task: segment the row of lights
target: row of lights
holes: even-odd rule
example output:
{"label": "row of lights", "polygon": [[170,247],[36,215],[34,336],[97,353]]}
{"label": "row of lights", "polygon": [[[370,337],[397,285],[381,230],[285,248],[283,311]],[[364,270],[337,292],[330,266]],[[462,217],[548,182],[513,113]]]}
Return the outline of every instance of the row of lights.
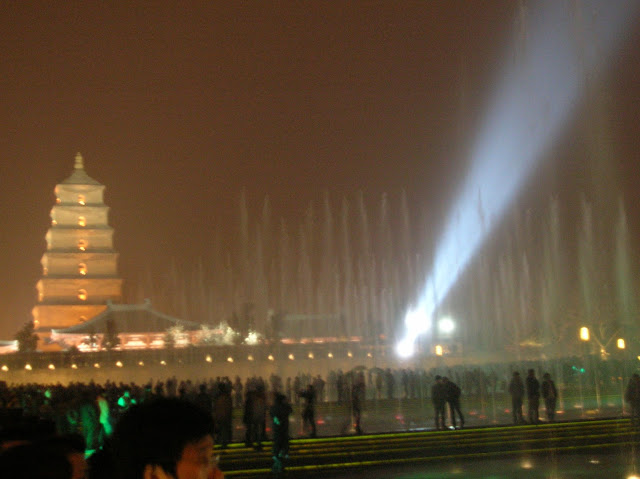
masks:
{"label": "row of lights", "polygon": [[[204,361],[211,363],[214,361],[211,355],[207,355]],[[31,364],[27,363],[24,367],[25,370],[31,371],[33,368]],[[56,366],[51,362],[48,366],[48,370],[55,370]],[[7,365],[3,365],[0,369],[5,372],[9,371],[9,367]],[[116,361],[115,366],[121,368],[124,364],[120,361]],[[270,362],[275,360],[274,356],[271,353],[267,358]],[[225,360],[230,363],[234,363],[234,358],[230,356]],[[101,368],[101,364],[97,362],[92,365],[97,369]],[[314,359],[314,354],[312,352],[308,353],[308,359]],[[295,356],[292,354],[288,354],[288,360],[294,360]],[[73,369],[78,369],[78,365],[74,363],[69,366]],[[246,358],[250,361],[254,361],[254,356],[250,355]],[[160,365],[166,366],[167,364],[166,360],[161,360]],[[144,361],[139,361],[137,365],[141,366],[145,365]],[[353,353],[349,352],[346,354],[349,358],[353,357]],[[327,356],[333,359],[333,355],[330,351]],[[367,353],[367,357],[371,358],[373,357],[372,353]]]}

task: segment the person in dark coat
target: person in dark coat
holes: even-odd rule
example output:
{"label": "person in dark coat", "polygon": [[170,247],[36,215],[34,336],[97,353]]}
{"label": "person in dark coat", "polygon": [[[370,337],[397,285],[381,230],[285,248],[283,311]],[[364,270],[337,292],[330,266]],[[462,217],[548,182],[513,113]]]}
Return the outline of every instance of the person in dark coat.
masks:
{"label": "person in dark coat", "polygon": [[451,422],[454,429],[456,428],[456,413],[460,420],[460,428],[464,428],[464,417],[461,411],[460,402],[461,391],[459,387],[454,382],[450,381],[447,377],[443,377],[442,379],[445,386],[446,401],[449,405],[451,417]]}
{"label": "person in dark coat", "polygon": [[298,396],[304,399],[305,403],[303,407],[302,417],[303,423],[303,429],[306,430],[308,426],[310,429],[310,437],[314,438],[318,435],[316,434],[315,411],[315,389],[310,383],[305,390],[299,391]]}
{"label": "person in dark coat", "polygon": [[232,422],[233,406],[231,394],[231,387],[230,383],[220,382],[218,385],[218,390],[213,407],[213,413],[216,435],[216,441],[225,449],[232,439]]}
{"label": "person in dark coat", "polygon": [[292,412],[292,408],[284,394],[276,393],[274,397],[274,402],[269,411],[273,423],[272,428],[273,433],[272,442],[272,449],[273,461],[272,471],[276,474],[281,474],[285,469],[285,461],[288,456],[289,448],[289,418]]}
{"label": "person in dark coat", "polygon": [[440,375],[436,375],[434,384],[432,385],[431,392],[431,396],[435,414],[435,418],[436,430],[445,430],[445,417],[446,395],[445,386]]}
{"label": "person in dark coat", "polygon": [[526,387],[528,402],[528,419],[531,424],[539,424],[539,408],[540,388],[540,384],[538,380],[535,376],[535,371],[529,368],[526,380]]}
{"label": "person in dark coat", "polygon": [[631,408],[631,417],[632,425],[636,426],[640,426],[640,374],[634,373],[630,379],[630,380],[625,391],[625,399],[629,404]]}
{"label": "person in dark coat", "polygon": [[552,422],[555,420],[556,404],[558,395],[556,387],[554,382],[548,372],[543,375],[542,390],[542,394],[545,404],[546,414],[548,422]]}
{"label": "person in dark coat", "polygon": [[518,371],[514,372],[508,388],[512,401],[512,412],[514,424],[520,424],[524,423],[522,408],[525,389],[524,388],[524,384]]}

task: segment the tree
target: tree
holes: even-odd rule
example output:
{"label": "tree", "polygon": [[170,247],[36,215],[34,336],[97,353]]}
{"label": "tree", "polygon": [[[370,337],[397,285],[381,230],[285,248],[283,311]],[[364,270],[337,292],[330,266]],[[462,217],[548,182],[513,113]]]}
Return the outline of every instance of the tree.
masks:
{"label": "tree", "polygon": [[37,348],[37,344],[39,337],[34,331],[35,327],[33,322],[29,321],[16,333],[15,338],[18,342],[18,352],[34,352]]}
{"label": "tree", "polygon": [[114,322],[112,318],[108,318],[106,322],[106,331],[102,342],[102,346],[109,351],[113,349],[118,346],[121,342]]}

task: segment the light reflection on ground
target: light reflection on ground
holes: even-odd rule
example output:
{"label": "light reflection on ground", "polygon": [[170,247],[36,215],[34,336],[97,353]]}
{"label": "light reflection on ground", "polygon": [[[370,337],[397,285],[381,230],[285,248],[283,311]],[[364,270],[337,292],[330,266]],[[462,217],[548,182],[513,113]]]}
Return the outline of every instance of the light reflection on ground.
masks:
{"label": "light reflection on ground", "polygon": [[432,464],[390,469],[379,468],[360,472],[355,471],[331,476],[338,479],[355,478],[380,479],[515,479],[629,479],[639,477],[640,471],[630,462],[634,462],[634,455],[585,455],[581,454],[568,456],[517,458],[500,460],[474,461],[464,461],[459,464]]}

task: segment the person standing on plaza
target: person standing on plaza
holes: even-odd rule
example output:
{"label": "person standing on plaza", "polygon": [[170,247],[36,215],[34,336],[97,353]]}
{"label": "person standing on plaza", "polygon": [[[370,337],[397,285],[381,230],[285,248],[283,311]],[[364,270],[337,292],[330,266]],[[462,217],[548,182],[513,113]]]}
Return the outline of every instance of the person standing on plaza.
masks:
{"label": "person standing on plaza", "polygon": [[548,372],[543,375],[542,390],[542,394],[545,404],[546,414],[548,422],[552,422],[555,420],[556,404],[558,395],[556,387],[554,382]]}
{"label": "person standing on plaza", "polygon": [[303,429],[306,429],[308,425],[310,429],[310,437],[314,438],[318,435],[316,434],[315,413],[315,403],[316,399],[315,390],[312,384],[309,384],[306,389],[299,391],[298,396],[304,399],[305,403],[303,407],[302,417],[303,423]]}
{"label": "person standing on plaza", "polygon": [[631,378],[627,386],[625,393],[625,399],[629,404],[631,408],[631,417],[632,425],[636,426],[640,426],[640,374],[634,373]]}
{"label": "person standing on plaza", "polygon": [[273,462],[272,471],[276,474],[283,474],[285,467],[285,461],[288,456],[289,446],[289,418],[292,412],[292,408],[284,394],[279,393],[275,393],[273,405],[269,409],[273,424],[272,428],[273,434],[272,452]]}
{"label": "person standing on plaza", "polygon": [[529,369],[526,381],[526,387],[528,402],[528,419],[531,424],[539,424],[539,408],[540,388],[540,384],[537,378],[536,379],[534,369]]}
{"label": "person standing on plaza", "polygon": [[524,389],[524,385],[519,373],[518,371],[514,372],[508,388],[512,401],[512,412],[514,424],[520,424],[524,423],[522,408],[523,407]]}
{"label": "person standing on plaza", "polygon": [[446,395],[445,386],[440,375],[435,375],[435,381],[431,388],[431,396],[435,414],[435,418],[436,430],[445,430],[445,417]]}
{"label": "person standing on plaza", "polygon": [[461,391],[457,384],[451,381],[446,377],[442,378],[445,388],[446,401],[449,405],[452,426],[455,430],[457,424],[456,419],[456,413],[460,420],[460,428],[464,428],[464,417],[461,411],[460,402]]}

